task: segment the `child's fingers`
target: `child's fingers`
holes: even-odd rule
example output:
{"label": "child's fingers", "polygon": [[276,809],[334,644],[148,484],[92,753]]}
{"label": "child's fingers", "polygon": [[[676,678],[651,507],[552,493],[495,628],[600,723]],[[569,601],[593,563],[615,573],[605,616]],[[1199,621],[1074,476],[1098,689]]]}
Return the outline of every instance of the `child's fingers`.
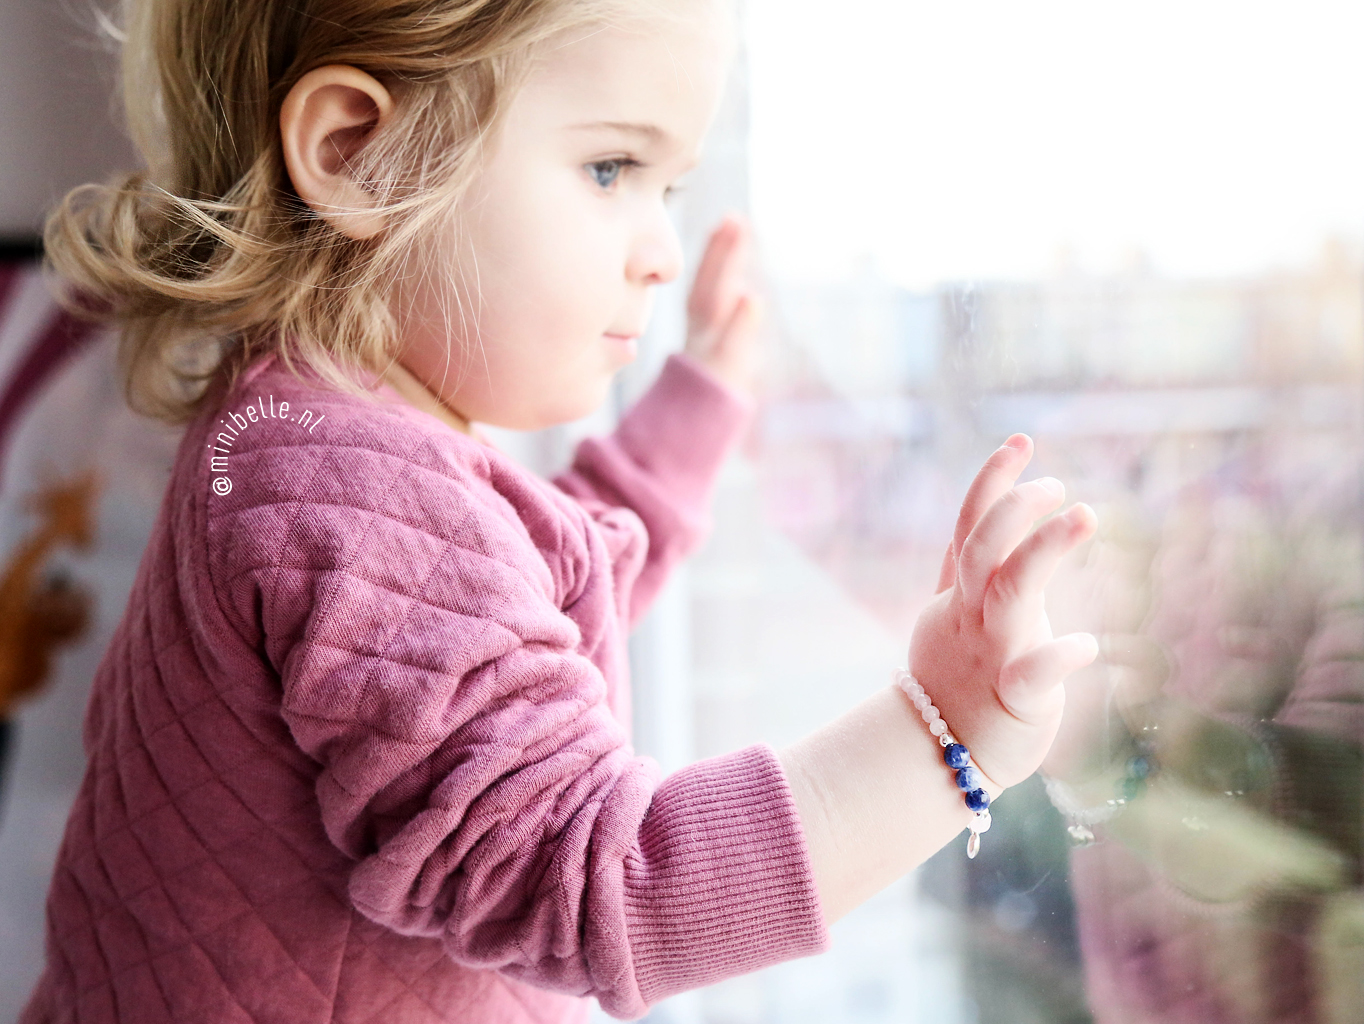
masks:
{"label": "child's fingers", "polygon": [[736,215],[730,214],[712,232],[696,275],[688,301],[688,314],[698,328],[716,327],[718,320],[729,312],[725,307],[729,305],[742,265],[747,236],[747,225]]}
{"label": "child's fingers", "polygon": [[940,574],[935,594],[944,592],[954,585],[956,578],[956,561],[954,549],[950,545],[946,551],[940,569]]}
{"label": "child's fingers", "polygon": [[1032,599],[1040,596],[1063,557],[1093,534],[1097,525],[1094,513],[1086,504],[1076,504],[1064,514],[1046,521],[1023,540],[993,576],[986,594],[987,617],[1006,635],[1017,635],[1036,612]]}
{"label": "child's fingers", "polygon": [[1060,505],[1064,498],[1064,487],[1055,478],[1043,478],[1014,487],[998,499],[983,515],[962,546],[956,570],[966,608],[982,608],[986,588],[1005,561],[1029,533],[1034,522]]}
{"label": "child's fingers", "polygon": [[998,499],[1010,489],[1031,458],[1032,442],[1026,434],[1014,434],[986,460],[969,489],[961,507],[955,529],[952,551],[960,552],[971,532],[984,514]]}
{"label": "child's fingers", "polygon": [[761,301],[757,295],[746,293],[739,296],[727,321],[707,351],[693,353],[725,382],[741,392],[747,392],[751,388],[754,366],[757,360],[757,337],[763,314]]}
{"label": "child's fingers", "polygon": [[764,307],[760,297],[752,293],[743,293],[738,296],[716,343],[716,348],[723,353],[731,353],[737,349],[750,349],[756,339],[759,327],[762,321]]}
{"label": "child's fingers", "polygon": [[1060,685],[1067,675],[1091,663],[1098,654],[1098,646],[1094,637],[1086,632],[1067,635],[1037,646],[1007,663],[1000,672],[998,691],[1000,701],[1014,716],[1024,721],[1037,722],[1058,711],[1064,700],[1064,690]]}

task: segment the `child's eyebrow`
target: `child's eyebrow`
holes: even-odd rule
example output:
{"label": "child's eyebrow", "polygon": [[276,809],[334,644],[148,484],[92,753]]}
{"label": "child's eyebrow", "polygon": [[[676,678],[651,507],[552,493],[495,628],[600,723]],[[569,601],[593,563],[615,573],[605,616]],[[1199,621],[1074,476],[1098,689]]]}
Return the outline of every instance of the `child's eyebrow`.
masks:
{"label": "child's eyebrow", "polygon": [[653,142],[663,142],[669,140],[669,134],[662,128],[652,123],[608,121],[598,121],[573,125],[570,129],[591,131],[612,130],[642,136]]}

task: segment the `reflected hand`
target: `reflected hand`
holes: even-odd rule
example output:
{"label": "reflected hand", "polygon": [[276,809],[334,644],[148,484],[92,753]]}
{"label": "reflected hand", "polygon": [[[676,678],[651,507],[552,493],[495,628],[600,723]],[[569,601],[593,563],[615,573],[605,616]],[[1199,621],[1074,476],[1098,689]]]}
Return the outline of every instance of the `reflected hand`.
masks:
{"label": "reflected hand", "polygon": [[745,394],[751,393],[761,315],[760,301],[748,278],[751,255],[751,230],[745,220],[732,214],[725,217],[711,234],[688,300],[688,326],[685,353],[698,361],[729,387]]}
{"label": "reflected hand", "polygon": [[1090,672],[1080,673],[1066,681],[1067,701],[1060,731],[1041,767],[1047,775],[1076,785],[1113,767],[1111,761],[1116,755],[1125,760],[1130,752],[1114,733],[1116,729],[1133,736],[1158,718],[1163,689],[1172,669],[1165,646],[1145,635],[1109,633],[1098,637],[1099,657]]}
{"label": "reflected hand", "polygon": [[1056,736],[1064,703],[1062,682],[1067,674],[1090,663],[1098,652],[1094,637],[1080,632],[1054,640],[1044,608],[1043,590],[1062,558],[1094,534],[1096,523],[1092,510],[1082,503],[1034,528],[1035,521],[1060,507],[1065,493],[1060,481],[1044,479],[1013,486],[1031,458],[1032,442],[1024,435],[1014,435],[986,462],[967,493],[940,577],[938,594],[920,616],[912,638],[909,665],[957,738],[968,746],[993,795],[1033,774]]}

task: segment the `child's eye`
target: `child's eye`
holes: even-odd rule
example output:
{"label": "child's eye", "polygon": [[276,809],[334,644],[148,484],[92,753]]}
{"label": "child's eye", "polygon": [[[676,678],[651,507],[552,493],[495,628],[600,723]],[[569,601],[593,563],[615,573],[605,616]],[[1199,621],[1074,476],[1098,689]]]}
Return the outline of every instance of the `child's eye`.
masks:
{"label": "child's eye", "polygon": [[612,158],[595,161],[585,165],[589,174],[602,189],[610,189],[618,178],[622,170],[628,167],[639,166],[639,162],[630,158]]}

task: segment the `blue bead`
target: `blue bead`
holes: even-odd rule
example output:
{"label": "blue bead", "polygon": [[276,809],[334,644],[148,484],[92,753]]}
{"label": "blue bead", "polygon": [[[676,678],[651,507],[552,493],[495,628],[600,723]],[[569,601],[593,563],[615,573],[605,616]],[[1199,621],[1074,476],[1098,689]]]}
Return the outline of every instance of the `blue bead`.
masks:
{"label": "blue bead", "polygon": [[983,781],[979,772],[973,767],[967,766],[957,770],[955,778],[957,787],[963,791],[972,791],[980,788]]}
{"label": "blue bead", "polygon": [[1126,768],[1126,772],[1129,777],[1136,779],[1145,779],[1152,773],[1153,765],[1151,759],[1144,755],[1138,754],[1129,759]]}
{"label": "blue bead", "polygon": [[969,750],[963,745],[959,743],[951,743],[944,750],[944,759],[947,766],[956,769],[965,767],[969,762],[970,757]]}
{"label": "blue bead", "polygon": [[990,803],[990,796],[986,790],[978,788],[970,791],[965,794],[965,801],[968,808],[973,811],[978,812],[982,811],[988,808]]}

